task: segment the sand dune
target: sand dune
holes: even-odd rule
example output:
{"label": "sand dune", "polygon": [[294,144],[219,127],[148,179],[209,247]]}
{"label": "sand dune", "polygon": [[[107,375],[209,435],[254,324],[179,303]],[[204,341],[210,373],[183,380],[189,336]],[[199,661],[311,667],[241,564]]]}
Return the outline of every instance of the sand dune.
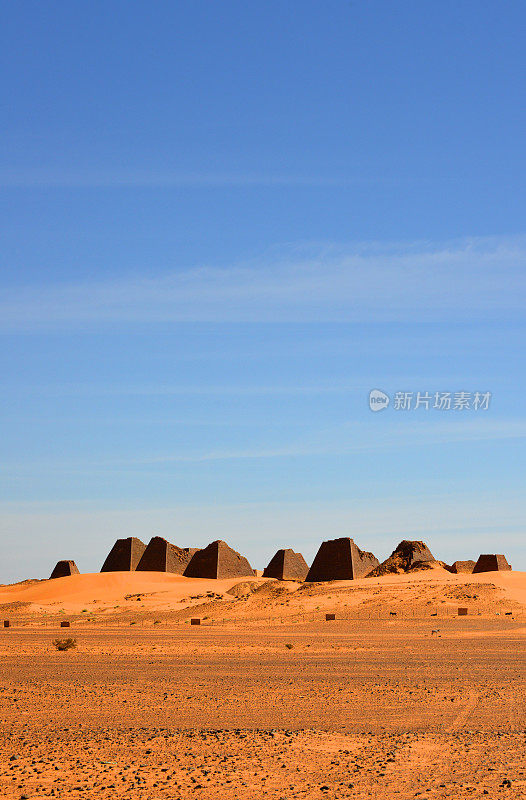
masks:
{"label": "sand dune", "polygon": [[[91,614],[117,608],[133,607],[134,614],[154,608],[170,611],[205,603],[220,610],[226,600],[230,610],[246,619],[259,616],[266,609],[271,613],[279,606],[280,617],[333,606],[338,609],[371,606],[399,607],[419,601],[445,603],[454,606],[470,600],[478,603],[479,609],[492,609],[495,601],[526,607],[526,572],[492,572],[475,574],[452,574],[439,567],[421,572],[316,584],[303,584],[290,581],[282,582],[258,578],[232,578],[220,580],[189,578],[161,572],[124,572],[81,574],[50,580],[0,587],[0,605],[16,603],[29,604],[34,610],[53,611],[53,607],[73,613],[89,608]],[[231,604],[236,599],[228,590],[241,585],[242,591],[234,590],[234,595],[246,595],[244,604]],[[135,602],[140,595],[142,606]]]}
{"label": "sand dune", "polygon": [[[40,606],[60,604],[65,608],[70,609],[95,602],[101,607],[124,599],[129,595],[143,594],[147,596],[155,595],[165,605],[175,604],[191,596],[203,596],[207,593],[224,594],[232,586],[240,582],[240,578],[218,580],[189,578],[162,572],[109,572],[74,575],[27,585],[23,583],[0,588],[0,604],[16,602],[29,603]],[[243,578],[244,581],[257,581],[257,578]]]}

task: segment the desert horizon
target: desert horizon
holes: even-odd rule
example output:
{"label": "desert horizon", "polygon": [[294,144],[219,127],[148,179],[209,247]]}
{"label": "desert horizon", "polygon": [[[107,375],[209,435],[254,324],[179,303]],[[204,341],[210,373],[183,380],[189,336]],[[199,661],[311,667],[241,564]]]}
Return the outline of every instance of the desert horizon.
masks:
{"label": "desert horizon", "polygon": [[0,0],[0,243],[0,800],[526,800],[526,324],[525,2],[519,0],[328,0],[127,0],[57,1]]}
{"label": "desert horizon", "polygon": [[[223,579],[188,578],[164,572],[101,572],[0,586],[0,608],[12,627],[0,630],[3,685],[0,698],[4,728],[0,790],[7,799],[42,797],[159,798],[190,798],[202,791],[207,797],[278,798],[460,798],[489,796],[524,797],[526,792],[525,741],[526,572],[510,571],[454,574],[436,565],[427,570],[351,580],[308,583],[246,576]],[[60,653],[53,644],[72,637],[75,646]]]}

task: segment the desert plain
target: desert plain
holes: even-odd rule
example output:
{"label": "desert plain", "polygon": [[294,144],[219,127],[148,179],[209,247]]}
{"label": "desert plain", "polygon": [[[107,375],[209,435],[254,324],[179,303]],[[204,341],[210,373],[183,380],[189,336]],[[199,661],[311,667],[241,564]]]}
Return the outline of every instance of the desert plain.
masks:
{"label": "desert plain", "polygon": [[[0,587],[0,615],[11,627],[0,629],[0,796],[8,800],[37,797],[166,800],[193,798],[273,799],[310,798],[510,798],[526,798],[526,573],[515,571],[457,575],[438,568],[412,574],[306,584],[255,578],[219,580],[185,578],[164,573],[115,573],[80,575]],[[74,637],[77,647],[61,652],[53,646],[54,639]],[[458,607],[468,608],[467,616],[458,616]]]}

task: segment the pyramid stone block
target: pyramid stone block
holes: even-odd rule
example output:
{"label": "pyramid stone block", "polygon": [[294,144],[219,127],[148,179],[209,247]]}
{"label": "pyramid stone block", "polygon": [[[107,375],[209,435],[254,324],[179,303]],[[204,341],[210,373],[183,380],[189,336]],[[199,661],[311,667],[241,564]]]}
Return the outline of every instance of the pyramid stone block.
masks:
{"label": "pyramid stone block", "polygon": [[226,578],[242,576],[254,576],[254,572],[247,559],[232,549],[223,541],[217,540],[195,553],[184,571],[185,577],[206,578]]}
{"label": "pyramid stone block", "polygon": [[118,539],[115,543],[107,557],[100,572],[127,571],[135,571],[140,560],[147,546],[140,539],[133,537],[129,537],[124,539]]}
{"label": "pyramid stone block", "polygon": [[476,562],[472,560],[458,561],[458,560],[453,563],[451,567],[451,571],[456,574],[464,573],[465,574],[470,574],[473,572]]}
{"label": "pyramid stone block", "polygon": [[293,551],[292,549],[280,549],[275,554],[263,572],[263,577],[275,578],[279,580],[289,580],[304,581],[307,575],[309,568],[302,555]]}
{"label": "pyramid stone block", "polygon": [[169,542],[165,539],[161,537],[153,537],[150,541],[141,557],[136,569],[138,571],[155,571],[168,572],[183,575],[185,569],[193,556],[197,552],[197,548],[181,548]]}
{"label": "pyramid stone block", "polygon": [[79,571],[74,561],[72,560],[59,560],[51,573],[50,579],[69,576],[75,574],[79,574]]}
{"label": "pyramid stone block", "polygon": [[308,582],[338,580],[348,580],[364,577],[372,570],[379,565],[379,561],[372,553],[361,551],[351,538],[344,537],[323,542],[320,547],[306,578]]}
{"label": "pyramid stone block", "polygon": [[473,570],[473,573],[487,572],[492,571],[504,571],[513,569],[503,554],[481,554],[478,559]]}

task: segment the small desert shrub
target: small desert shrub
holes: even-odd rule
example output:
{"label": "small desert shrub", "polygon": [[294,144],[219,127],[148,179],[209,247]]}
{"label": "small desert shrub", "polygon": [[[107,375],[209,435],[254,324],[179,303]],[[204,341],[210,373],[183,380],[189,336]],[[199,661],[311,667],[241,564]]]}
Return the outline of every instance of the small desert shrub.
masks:
{"label": "small desert shrub", "polygon": [[65,651],[76,648],[77,644],[76,639],[70,638],[64,639],[54,639],[53,644],[58,651]]}
{"label": "small desert shrub", "polygon": [[293,649],[293,644],[289,643],[287,643],[286,642],[285,647],[290,650],[291,649]]}

